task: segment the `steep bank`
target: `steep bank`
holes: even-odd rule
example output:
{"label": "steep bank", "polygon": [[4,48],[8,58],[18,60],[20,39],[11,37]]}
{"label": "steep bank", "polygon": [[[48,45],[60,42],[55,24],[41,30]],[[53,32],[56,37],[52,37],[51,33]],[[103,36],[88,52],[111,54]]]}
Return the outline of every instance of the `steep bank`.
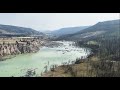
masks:
{"label": "steep bank", "polygon": [[90,57],[81,61],[80,59],[79,63],[69,64],[71,65],[67,64],[69,65],[62,65],[57,67],[51,68],[51,70],[43,74],[42,77],[120,77],[120,61],[101,61],[100,58],[97,57],[97,56],[94,56]]}
{"label": "steep bank", "polygon": [[46,72],[43,74],[42,73],[42,77],[86,77],[93,76],[95,75],[90,75],[89,72],[91,69],[91,67],[90,62],[92,61],[88,61],[88,57],[87,59],[76,60],[74,63],[70,64],[62,65],[57,67],[55,66],[50,69],[50,71]]}
{"label": "steep bank", "polygon": [[[16,39],[16,42],[11,43],[7,42],[9,43],[4,42],[1,44],[0,45],[0,61],[5,59],[8,58],[12,58],[10,57],[18,54],[31,53],[33,53],[39,51],[39,47],[43,44],[39,39],[27,39],[21,40],[23,39],[19,40]],[[11,41],[13,41],[12,39]]]}

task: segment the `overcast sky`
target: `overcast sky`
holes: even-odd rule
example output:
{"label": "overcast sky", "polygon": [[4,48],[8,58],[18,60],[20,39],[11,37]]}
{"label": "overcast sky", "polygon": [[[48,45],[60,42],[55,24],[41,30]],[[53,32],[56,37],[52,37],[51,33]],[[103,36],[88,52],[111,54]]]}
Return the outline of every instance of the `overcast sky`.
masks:
{"label": "overcast sky", "polygon": [[110,20],[119,19],[119,13],[0,13],[0,24],[12,25],[26,27],[32,28],[36,30],[54,30],[65,27],[83,26],[92,25],[93,25],[97,23],[97,22]]}

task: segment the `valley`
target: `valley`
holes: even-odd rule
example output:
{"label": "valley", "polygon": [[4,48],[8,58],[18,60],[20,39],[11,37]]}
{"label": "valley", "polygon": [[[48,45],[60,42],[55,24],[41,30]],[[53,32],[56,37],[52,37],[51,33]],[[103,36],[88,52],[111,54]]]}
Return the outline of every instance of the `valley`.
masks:
{"label": "valley", "polygon": [[44,32],[35,30],[31,28],[22,27],[10,25],[6,25],[0,24],[0,77],[119,77],[120,75],[120,24],[120,20],[118,19],[116,20],[111,20],[107,21],[99,22],[93,25],[85,26],[71,27],[61,28],[57,30]]}
{"label": "valley", "polygon": [[[68,63],[70,64],[75,62],[76,58],[86,58],[90,53],[91,52],[87,49],[83,48],[79,48],[75,46],[74,47],[74,42],[69,42],[65,41],[65,42],[60,41],[57,41],[53,42],[49,42],[50,47],[49,48],[48,43],[44,46],[39,48],[38,52],[34,53],[28,53],[24,54],[16,55],[16,57],[9,59],[5,61],[0,62],[0,72],[1,70],[0,76],[3,77],[3,76],[8,77],[39,77],[41,76],[48,71],[54,66],[58,67],[59,65],[68,64]],[[32,72],[29,74],[27,74],[27,71]],[[32,73],[34,70],[35,74],[33,75]],[[51,48],[51,43],[52,45],[54,42],[54,44]]]}
{"label": "valley", "polygon": [[57,38],[56,40],[70,40],[75,41],[77,46],[82,47],[90,48],[92,53],[86,58],[84,59],[78,59],[74,64],[70,65],[62,65],[57,68],[54,69],[54,71],[52,70],[42,76],[49,77],[57,77],[55,76],[62,77],[119,77],[120,75],[119,68],[120,68],[119,64],[120,64],[120,28],[120,20],[112,20],[114,21],[109,21],[98,23],[92,26],[91,27],[74,34],[68,35],[64,35]]}

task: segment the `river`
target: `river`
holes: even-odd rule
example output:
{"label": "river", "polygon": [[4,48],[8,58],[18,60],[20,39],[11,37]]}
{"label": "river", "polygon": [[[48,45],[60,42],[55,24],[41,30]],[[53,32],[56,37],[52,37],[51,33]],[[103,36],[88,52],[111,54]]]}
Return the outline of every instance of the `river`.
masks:
{"label": "river", "polygon": [[18,55],[16,57],[9,59],[5,61],[1,61],[0,64],[0,77],[12,77],[10,76],[18,77],[23,76],[25,75],[27,70],[30,69],[34,69],[36,71],[36,75],[38,76],[45,71],[45,66],[47,65],[49,71],[51,65],[61,65],[65,62],[71,62],[76,60],[76,58],[80,58],[82,55],[84,58],[91,53],[88,53],[91,51],[87,50],[87,51],[83,48],[81,48],[71,45],[75,42],[62,41],[64,42],[60,41],[57,42],[62,43],[62,45],[57,47],[45,47],[45,46],[41,48],[40,48],[39,52],[35,53],[24,54]]}

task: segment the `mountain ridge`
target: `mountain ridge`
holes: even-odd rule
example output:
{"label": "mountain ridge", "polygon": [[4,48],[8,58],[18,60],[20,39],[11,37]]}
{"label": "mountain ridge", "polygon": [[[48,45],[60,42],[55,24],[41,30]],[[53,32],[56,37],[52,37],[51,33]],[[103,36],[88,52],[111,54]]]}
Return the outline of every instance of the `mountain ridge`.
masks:
{"label": "mountain ridge", "polygon": [[90,26],[78,26],[76,27],[67,27],[63,28],[53,31],[51,31],[51,35],[52,34],[55,36],[59,36],[63,35],[72,34],[87,28]]}
{"label": "mountain ridge", "polygon": [[39,34],[43,35],[43,33],[38,31],[31,28],[21,27],[19,26],[7,25],[0,24],[0,32],[1,36],[3,34],[18,34],[31,35],[41,35]]}
{"label": "mountain ridge", "polygon": [[116,19],[118,20],[113,20],[107,21],[99,22],[92,26],[78,32],[73,34],[65,35],[61,36],[56,39],[61,40],[77,40],[82,39],[86,37],[87,39],[87,36],[92,37],[94,37],[106,34],[107,35],[108,34],[109,35],[113,35],[114,32],[115,35],[120,33],[118,33],[120,29],[120,19]]}

